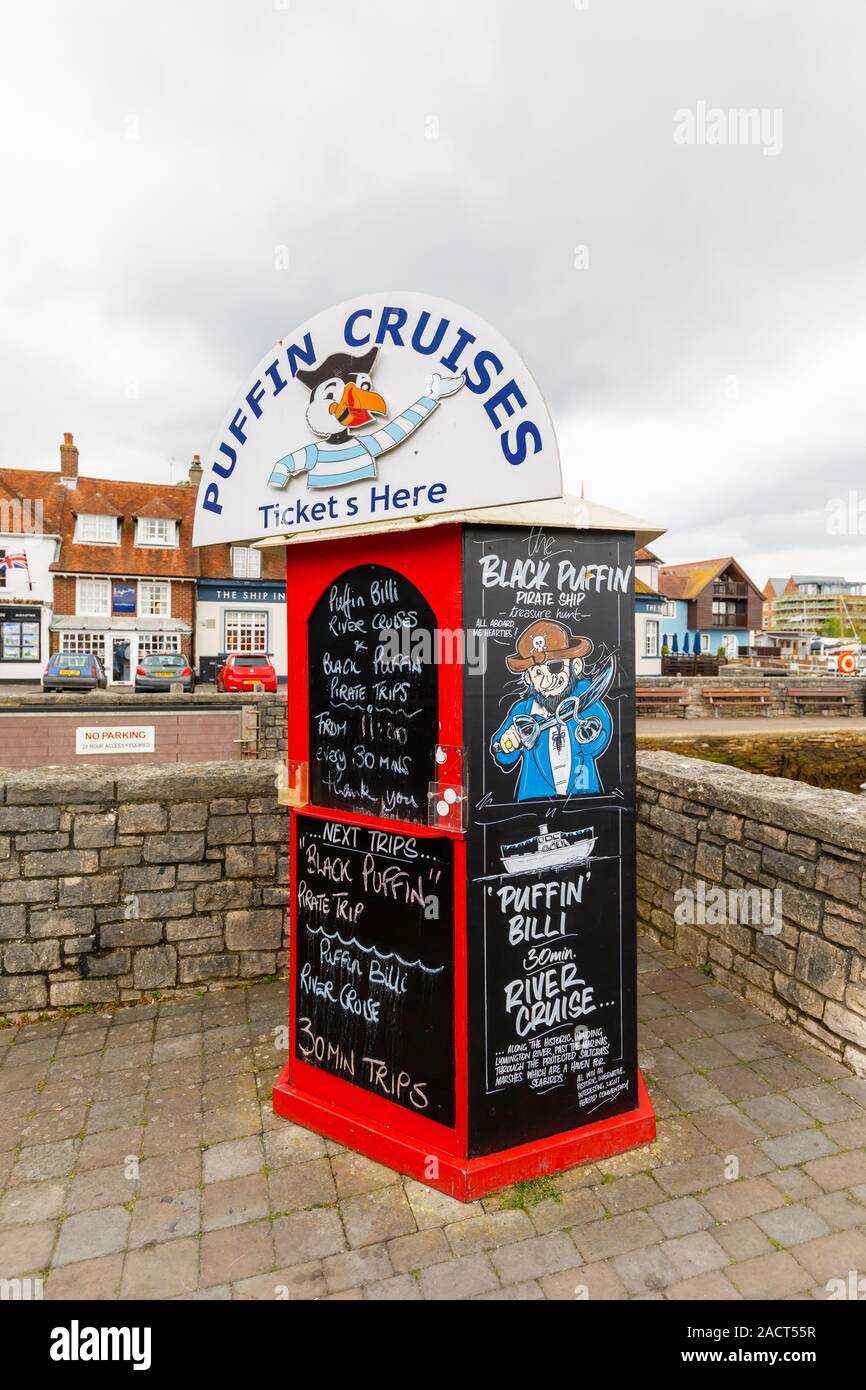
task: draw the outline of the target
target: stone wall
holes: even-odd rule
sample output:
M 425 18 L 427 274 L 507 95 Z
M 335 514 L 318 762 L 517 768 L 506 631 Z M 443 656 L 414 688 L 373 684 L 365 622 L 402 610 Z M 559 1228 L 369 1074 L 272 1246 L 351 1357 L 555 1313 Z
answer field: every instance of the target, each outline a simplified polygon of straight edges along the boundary
M 256 978 L 280 971 L 288 960 L 288 815 L 275 798 L 276 763 L 254 761 L 151 768 L 75 768 L 9 773 L 0 782 L 0 1014 L 86 1004 L 102 1004 L 207 987 L 215 983 Z
M 639 754 L 638 847 L 638 923 L 655 940 L 671 948 L 772 1017 L 857 1070 L 866 1074 L 866 797 L 758 775 L 665 752 Z
M 866 698 L 866 679 L 859 677 L 852 678 L 785 671 L 784 675 L 748 668 L 728 669 L 727 674 L 716 676 L 639 676 L 636 687 L 657 689 L 669 687 L 684 688 L 686 693 L 684 706 L 673 700 L 654 702 L 638 699 L 638 714 L 647 717 L 685 719 L 716 717 L 720 719 L 762 716 L 777 717 L 795 717 L 803 714 L 841 716 L 848 714 L 863 717 Z M 713 706 L 703 696 L 704 689 L 726 686 L 740 688 L 757 687 L 768 688 L 770 692 L 765 705 L 734 700 Z M 829 691 L 844 691 L 853 698 L 853 705 L 841 707 L 834 703 L 822 708 L 819 701 L 806 707 L 795 702 L 790 692 L 799 689 L 825 688 Z

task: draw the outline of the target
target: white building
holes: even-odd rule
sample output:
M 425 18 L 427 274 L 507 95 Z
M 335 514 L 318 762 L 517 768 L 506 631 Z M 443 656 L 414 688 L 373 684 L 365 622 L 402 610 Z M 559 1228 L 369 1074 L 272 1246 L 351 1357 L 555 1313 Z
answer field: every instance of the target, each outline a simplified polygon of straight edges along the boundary
M 59 515 L 61 500 L 57 490 L 56 475 L 28 470 L 3 470 L 0 474 L 0 684 L 39 684 L 50 649 L 50 627 L 53 598 L 53 577 L 49 568 L 58 556 L 60 542 Z

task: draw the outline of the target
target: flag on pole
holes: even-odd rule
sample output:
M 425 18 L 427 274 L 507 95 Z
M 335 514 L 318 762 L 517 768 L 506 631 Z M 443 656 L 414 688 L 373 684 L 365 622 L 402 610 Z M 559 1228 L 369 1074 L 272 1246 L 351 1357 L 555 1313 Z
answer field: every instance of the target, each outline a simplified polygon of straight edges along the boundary
M 32 582 L 29 571 L 29 566 L 26 553 L 22 551 L 23 552 L 12 554 L 7 553 L 0 556 L 0 573 L 5 574 L 14 569 L 24 569 L 27 574 L 29 588 L 32 589 Z

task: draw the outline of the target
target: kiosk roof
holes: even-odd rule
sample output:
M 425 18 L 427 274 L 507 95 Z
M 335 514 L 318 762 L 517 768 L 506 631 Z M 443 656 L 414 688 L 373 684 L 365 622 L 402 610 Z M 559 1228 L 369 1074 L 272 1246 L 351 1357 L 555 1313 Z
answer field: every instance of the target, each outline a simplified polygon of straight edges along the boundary
M 509 504 L 459 512 L 431 513 L 347 526 L 310 529 L 298 534 L 268 537 L 252 543 L 258 548 L 304 544 L 322 540 L 332 540 L 366 535 L 399 532 L 450 524 L 539 526 L 548 528 L 613 530 L 634 532 L 636 547 L 645 546 L 663 534 L 665 528 L 595 502 L 569 495 L 556 498 L 530 502 Z

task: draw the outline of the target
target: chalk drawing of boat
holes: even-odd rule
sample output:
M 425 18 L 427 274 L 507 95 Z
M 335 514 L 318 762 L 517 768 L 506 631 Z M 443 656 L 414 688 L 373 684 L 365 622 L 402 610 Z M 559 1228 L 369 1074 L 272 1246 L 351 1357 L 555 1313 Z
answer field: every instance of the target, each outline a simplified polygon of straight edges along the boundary
M 572 867 L 589 861 L 596 843 L 593 827 L 570 831 L 549 831 L 546 822 L 539 825 L 539 834 L 524 841 L 502 846 L 501 853 L 502 862 L 508 874 L 520 874 Z

